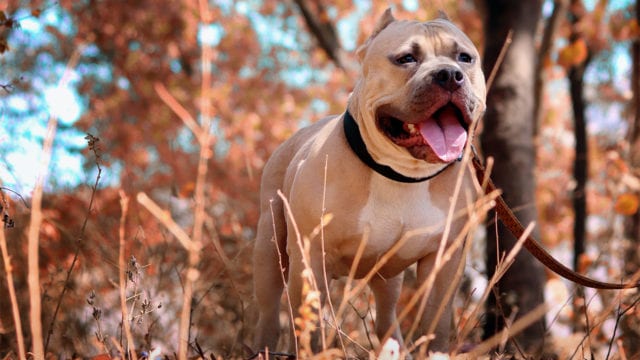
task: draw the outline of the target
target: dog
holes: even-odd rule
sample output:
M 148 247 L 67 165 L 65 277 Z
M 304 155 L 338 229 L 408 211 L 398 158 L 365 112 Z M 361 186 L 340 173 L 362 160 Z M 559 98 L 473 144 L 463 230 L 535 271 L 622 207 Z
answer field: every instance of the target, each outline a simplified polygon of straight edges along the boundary
M 397 20 L 388 9 L 379 19 L 370 37 L 355 51 L 362 70 L 350 97 L 344 114 L 325 118 L 297 132 L 275 151 L 265 166 L 261 184 L 261 211 L 254 250 L 254 289 L 259 313 L 254 348 L 276 350 L 280 331 L 280 309 L 283 290 L 287 286 L 291 308 L 296 316 L 302 301 L 304 269 L 310 268 L 318 285 L 322 304 L 328 298 L 325 283 L 353 272 L 356 278 L 363 278 L 391 248 L 397 245 L 369 281 L 376 305 L 375 332 L 382 342 L 387 332 L 403 346 L 402 336 L 397 325 L 396 305 L 400 296 L 404 270 L 416 262 L 417 282 L 424 283 L 433 271 L 458 176 L 462 171 L 462 188 L 474 187 L 473 174 L 459 161 L 470 138 L 470 129 L 485 112 L 486 88 L 478 51 L 468 37 L 448 20 L 441 18 L 425 22 Z M 430 326 L 435 328 L 429 350 L 448 351 L 453 306 L 448 300 L 436 323 L 431 325 L 460 264 L 464 260 L 462 250 L 456 250 L 437 274 L 420 320 L 423 332 Z M 447 245 L 462 232 L 465 216 L 453 220 L 445 240 Z M 460 196 L 452 206 L 462 211 L 468 204 L 466 197 Z M 322 223 L 321 236 L 317 232 L 325 214 L 331 214 L 331 220 Z M 308 237 L 308 250 L 303 250 L 299 240 Z

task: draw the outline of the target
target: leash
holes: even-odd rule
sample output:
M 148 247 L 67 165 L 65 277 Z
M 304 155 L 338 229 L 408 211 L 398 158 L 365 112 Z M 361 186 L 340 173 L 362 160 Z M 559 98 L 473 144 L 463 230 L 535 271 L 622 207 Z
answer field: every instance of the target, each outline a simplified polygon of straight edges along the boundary
M 636 288 L 640 287 L 640 283 L 620 283 L 618 284 L 598 281 L 578 273 L 567 267 L 558 261 L 545 250 L 533 237 L 529 235 L 523 245 L 534 257 L 549 269 L 558 275 L 568 280 L 586 287 L 598 289 L 619 289 Z M 525 231 L 524 227 L 504 200 L 500 194 L 496 199 L 495 211 L 499 219 L 517 239 L 521 237 Z M 486 177 L 486 172 L 478 156 L 474 153 L 472 158 L 472 162 L 476 172 L 476 176 L 480 184 L 487 182 L 485 193 L 495 192 L 496 188 L 490 177 Z

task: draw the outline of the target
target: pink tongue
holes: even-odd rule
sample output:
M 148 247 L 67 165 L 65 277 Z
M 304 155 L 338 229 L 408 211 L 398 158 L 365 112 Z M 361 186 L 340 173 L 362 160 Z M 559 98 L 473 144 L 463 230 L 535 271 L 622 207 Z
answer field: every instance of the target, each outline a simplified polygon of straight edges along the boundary
M 438 119 L 431 118 L 425 121 L 420 124 L 420 132 L 427 143 L 441 160 L 445 162 L 450 162 L 458 158 L 462 152 L 467 139 L 467 134 L 465 130 L 458 121 L 454 109 L 448 108 L 443 110 Z

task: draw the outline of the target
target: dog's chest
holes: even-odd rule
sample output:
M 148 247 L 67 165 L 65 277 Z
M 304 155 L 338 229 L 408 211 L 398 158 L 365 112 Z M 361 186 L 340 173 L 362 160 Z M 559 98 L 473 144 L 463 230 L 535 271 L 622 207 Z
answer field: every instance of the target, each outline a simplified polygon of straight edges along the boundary
M 395 246 L 397 249 L 392 258 L 402 262 L 413 262 L 427 254 L 437 250 L 440 238 L 444 228 L 448 206 L 436 200 L 428 190 L 428 184 L 409 184 L 391 183 L 385 179 L 372 179 L 371 186 L 368 199 L 357 215 L 357 221 L 358 233 L 366 234 L 368 240 L 363 257 L 378 258 Z

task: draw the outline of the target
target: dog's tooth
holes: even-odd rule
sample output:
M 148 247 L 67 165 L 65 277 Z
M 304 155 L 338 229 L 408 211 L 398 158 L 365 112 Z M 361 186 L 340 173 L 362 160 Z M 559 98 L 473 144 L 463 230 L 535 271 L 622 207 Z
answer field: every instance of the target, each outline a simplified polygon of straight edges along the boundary
M 409 132 L 409 133 L 414 134 L 416 132 L 416 128 L 414 124 L 407 124 L 407 128 Z

